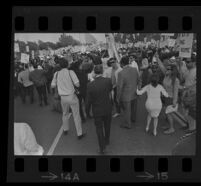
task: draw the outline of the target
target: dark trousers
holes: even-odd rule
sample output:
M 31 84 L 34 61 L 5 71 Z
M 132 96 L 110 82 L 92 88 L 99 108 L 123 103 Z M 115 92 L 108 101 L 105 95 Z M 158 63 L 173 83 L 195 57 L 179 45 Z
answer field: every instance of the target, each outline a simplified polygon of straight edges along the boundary
M 46 85 L 48 93 L 49 95 L 51 92 L 51 81 L 53 80 L 47 80 Z
M 33 103 L 34 99 L 34 89 L 33 85 L 27 87 L 21 86 L 21 98 L 23 103 L 27 102 L 26 101 L 26 96 L 29 96 L 30 100 L 30 103 Z
M 82 120 L 85 120 L 84 111 L 83 112 L 82 102 L 84 101 L 85 104 L 85 96 L 84 96 L 81 94 L 78 95 L 79 105 L 80 115 Z
M 46 105 L 47 103 L 47 95 L 46 86 L 44 85 L 40 86 L 37 86 L 36 89 L 38 93 L 39 97 L 40 104 L 42 104 L 43 100 Z
M 137 104 L 137 99 L 135 99 L 131 101 L 123 101 L 122 104 L 123 115 L 125 124 L 124 125 L 128 127 L 131 127 L 131 121 L 134 122 L 136 121 Z
M 113 90 L 114 92 L 114 96 L 113 101 L 115 105 L 116 109 L 116 112 L 119 113 L 120 113 L 121 109 L 120 105 L 117 100 L 117 88 L 116 86 Z
M 106 145 L 109 144 L 110 135 L 111 121 L 111 114 L 107 114 L 109 115 L 94 117 L 95 127 L 96 125 L 96 131 L 98 139 L 98 140 L 100 151 L 103 151 L 104 150 Z

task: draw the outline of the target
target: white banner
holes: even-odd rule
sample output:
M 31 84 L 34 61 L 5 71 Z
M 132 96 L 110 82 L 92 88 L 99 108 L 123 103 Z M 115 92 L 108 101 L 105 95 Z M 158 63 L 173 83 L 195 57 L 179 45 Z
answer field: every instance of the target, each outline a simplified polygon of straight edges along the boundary
M 174 36 L 174 33 L 162 33 L 161 36 Z
M 25 64 L 29 63 L 29 55 L 24 53 L 21 53 L 21 63 L 25 63 Z
M 191 56 L 192 50 L 193 38 L 193 34 L 187 33 L 183 34 L 180 34 L 179 37 L 179 57 L 190 58 Z

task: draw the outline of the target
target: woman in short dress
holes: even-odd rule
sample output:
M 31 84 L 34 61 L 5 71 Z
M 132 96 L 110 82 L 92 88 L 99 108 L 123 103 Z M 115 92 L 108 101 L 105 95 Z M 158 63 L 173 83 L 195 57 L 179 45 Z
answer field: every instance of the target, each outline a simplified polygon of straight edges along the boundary
M 154 120 L 154 128 L 153 133 L 155 137 L 157 134 L 158 117 L 161 111 L 162 107 L 161 97 L 161 93 L 166 97 L 168 97 L 168 93 L 165 90 L 162 85 L 158 84 L 158 76 L 154 74 L 151 78 L 151 83 L 147 85 L 140 90 L 137 90 L 137 94 L 140 95 L 145 94 L 143 93 L 147 92 L 147 99 L 145 105 L 146 108 L 148 112 L 147 120 L 146 133 L 149 129 L 150 124 L 152 117 Z

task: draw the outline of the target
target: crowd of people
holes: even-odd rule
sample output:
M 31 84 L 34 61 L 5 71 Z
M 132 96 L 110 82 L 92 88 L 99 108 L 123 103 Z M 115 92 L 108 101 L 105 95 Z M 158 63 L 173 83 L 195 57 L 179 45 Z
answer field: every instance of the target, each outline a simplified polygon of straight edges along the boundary
M 183 128 L 189 132 L 196 131 L 196 53 L 192 53 L 191 58 L 180 58 L 178 53 L 173 48 L 167 47 L 160 49 L 153 47 L 147 48 L 122 48 L 118 49 L 119 61 L 115 57 L 107 58 L 107 51 L 98 51 L 83 53 L 80 52 L 72 54 L 72 61 L 70 61 L 63 56 L 54 56 L 54 61 L 37 59 L 31 60 L 29 64 L 16 63 L 14 87 L 16 96 L 20 96 L 24 105 L 26 101 L 28 95 L 30 99 L 30 104 L 34 104 L 34 87 L 37 91 L 39 99 L 39 106 L 52 104 L 53 110 L 62 113 L 63 131 L 66 136 L 69 131 L 69 117 L 72 113 L 78 138 L 81 139 L 87 135 L 82 129 L 82 124 L 93 117 L 98 139 L 100 154 L 104 154 L 106 146 L 110 144 L 110 130 L 112 118 L 122 116 L 122 123 L 120 127 L 131 130 L 136 120 L 137 107 L 139 96 L 145 93 L 147 94 L 147 99 L 145 105 L 148 113 L 145 131 L 148 132 L 152 118 L 154 126 L 153 135 L 157 137 L 158 118 L 161 112 L 165 113 L 167 123 L 170 124 L 168 128 L 164 129 L 164 134 L 171 134 L 175 132 L 175 121 L 178 117 L 178 110 L 180 110 L 185 121 L 181 123 Z M 48 94 L 52 95 L 54 101 L 50 103 Z

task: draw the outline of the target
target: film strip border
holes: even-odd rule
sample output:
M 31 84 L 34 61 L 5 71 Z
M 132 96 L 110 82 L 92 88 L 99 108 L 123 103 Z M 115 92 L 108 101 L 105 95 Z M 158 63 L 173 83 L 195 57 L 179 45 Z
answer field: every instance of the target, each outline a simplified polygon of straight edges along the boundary
M 121 21 L 120 17 L 116 16 L 113 16 L 109 18 L 109 27 L 111 31 L 119 31 L 120 29 Z M 140 16 L 136 16 L 134 19 L 133 23 L 133 27 L 135 31 L 143 31 L 145 28 L 145 22 L 144 17 Z M 40 16 L 37 21 L 38 31 L 47 31 L 49 27 L 49 21 L 47 16 Z M 96 17 L 92 16 L 88 16 L 85 21 L 86 25 L 86 31 L 95 31 L 97 28 L 97 21 Z M 158 25 L 158 30 L 161 31 L 167 31 L 168 29 L 169 24 L 169 20 L 167 16 L 159 16 L 157 21 Z M 73 18 L 70 16 L 64 16 L 62 19 L 62 30 L 65 31 L 71 31 L 73 28 Z M 188 16 L 183 16 L 181 19 L 182 26 L 181 27 L 183 31 L 191 31 L 192 29 L 192 17 Z M 21 16 L 17 16 L 15 19 L 15 31 L 24 31 L 26 27 L 25 24 L 25 18 Z
M 47 181 L 76 182 L 80 181 L 83 182 L 88 181 L 92 182 L 97 181 L 101 182 L 108 181 L 117 181 L 121 182 L 138 181 L 155 181 L 153 182 L 162 181 L 181 181 L 191 182 L 196 180 L 196 176 L 193 174 L 195 166 L 195 161 L 193 161 L 191 157 L 180 157 L 180 159 L 176 158 L 159 157 L 155 158 L 147 157 L 120 157 L 122 158 L 114 157 L 84 157 L 79 157 L 25 157 L 27 158 L 16 157 L 13 163 L 13 168 L 17 179 L 24 182 L 35 181 L 39 181 L 43 182 Z M 25 177 L 24 178 L 24 173 L 29 176 Z
M 147 7 L 141 8 L 139 7 L 134 9 L 131 7 L 61 7 L 15 7 L 13 16 L 14 24 L 14 31 L 17 32 L 85 32 L 117 32 L 121 31 L 128 32 L 169 32 L 174 30 L 174 32 L 191 32 L 192 30 L 196 30 L 200 27 L 196 23 L 200 22 L 199 13 L 199 7 L 153 7 L 151 8 Z
M 111 157 L 107 156 L 87 157 L 82 156 L 68 157 L 13 157 L 13 140 L 9 140 L 9 144 L 7 181 L 12 182 L 31 182 L 62 181 L 66 182 L 79 181 L 83 182 L 87 181 L 111 181 L 128 182 L 135 181 L 139 182 L 144 181 L 185 181 L 190 182 L 200 180 L 199 168 L 201 153 L 200 149 L 197 145 L 196 157 L 135 157 L 131 156 L 121 157 Z M 175 32 L 180 33 L 184 32 L 199 33 L 201 30 L 200 25 L 201 19 L 199 7 L 108 7 L 20 7 L 13 7 L 12 28 L 13 33 L 22 32 L 39 32 L 43 33 L 64 32 L 74 33 L 79 32 L 92 32 L 96 33 L 107 32 L 156 32 Z M 13 130 L 11 121 L 9 127 L 9 137 L 13 138 L 11 134 Z M 200 48 L 200 40 L 198 35 L 198 51 Z M 197 143 L 201 140 L 197 132 Z M 198 59 L 201 59 L 198 52 Z M 199 125 L 197 130 L 199 131 Z

